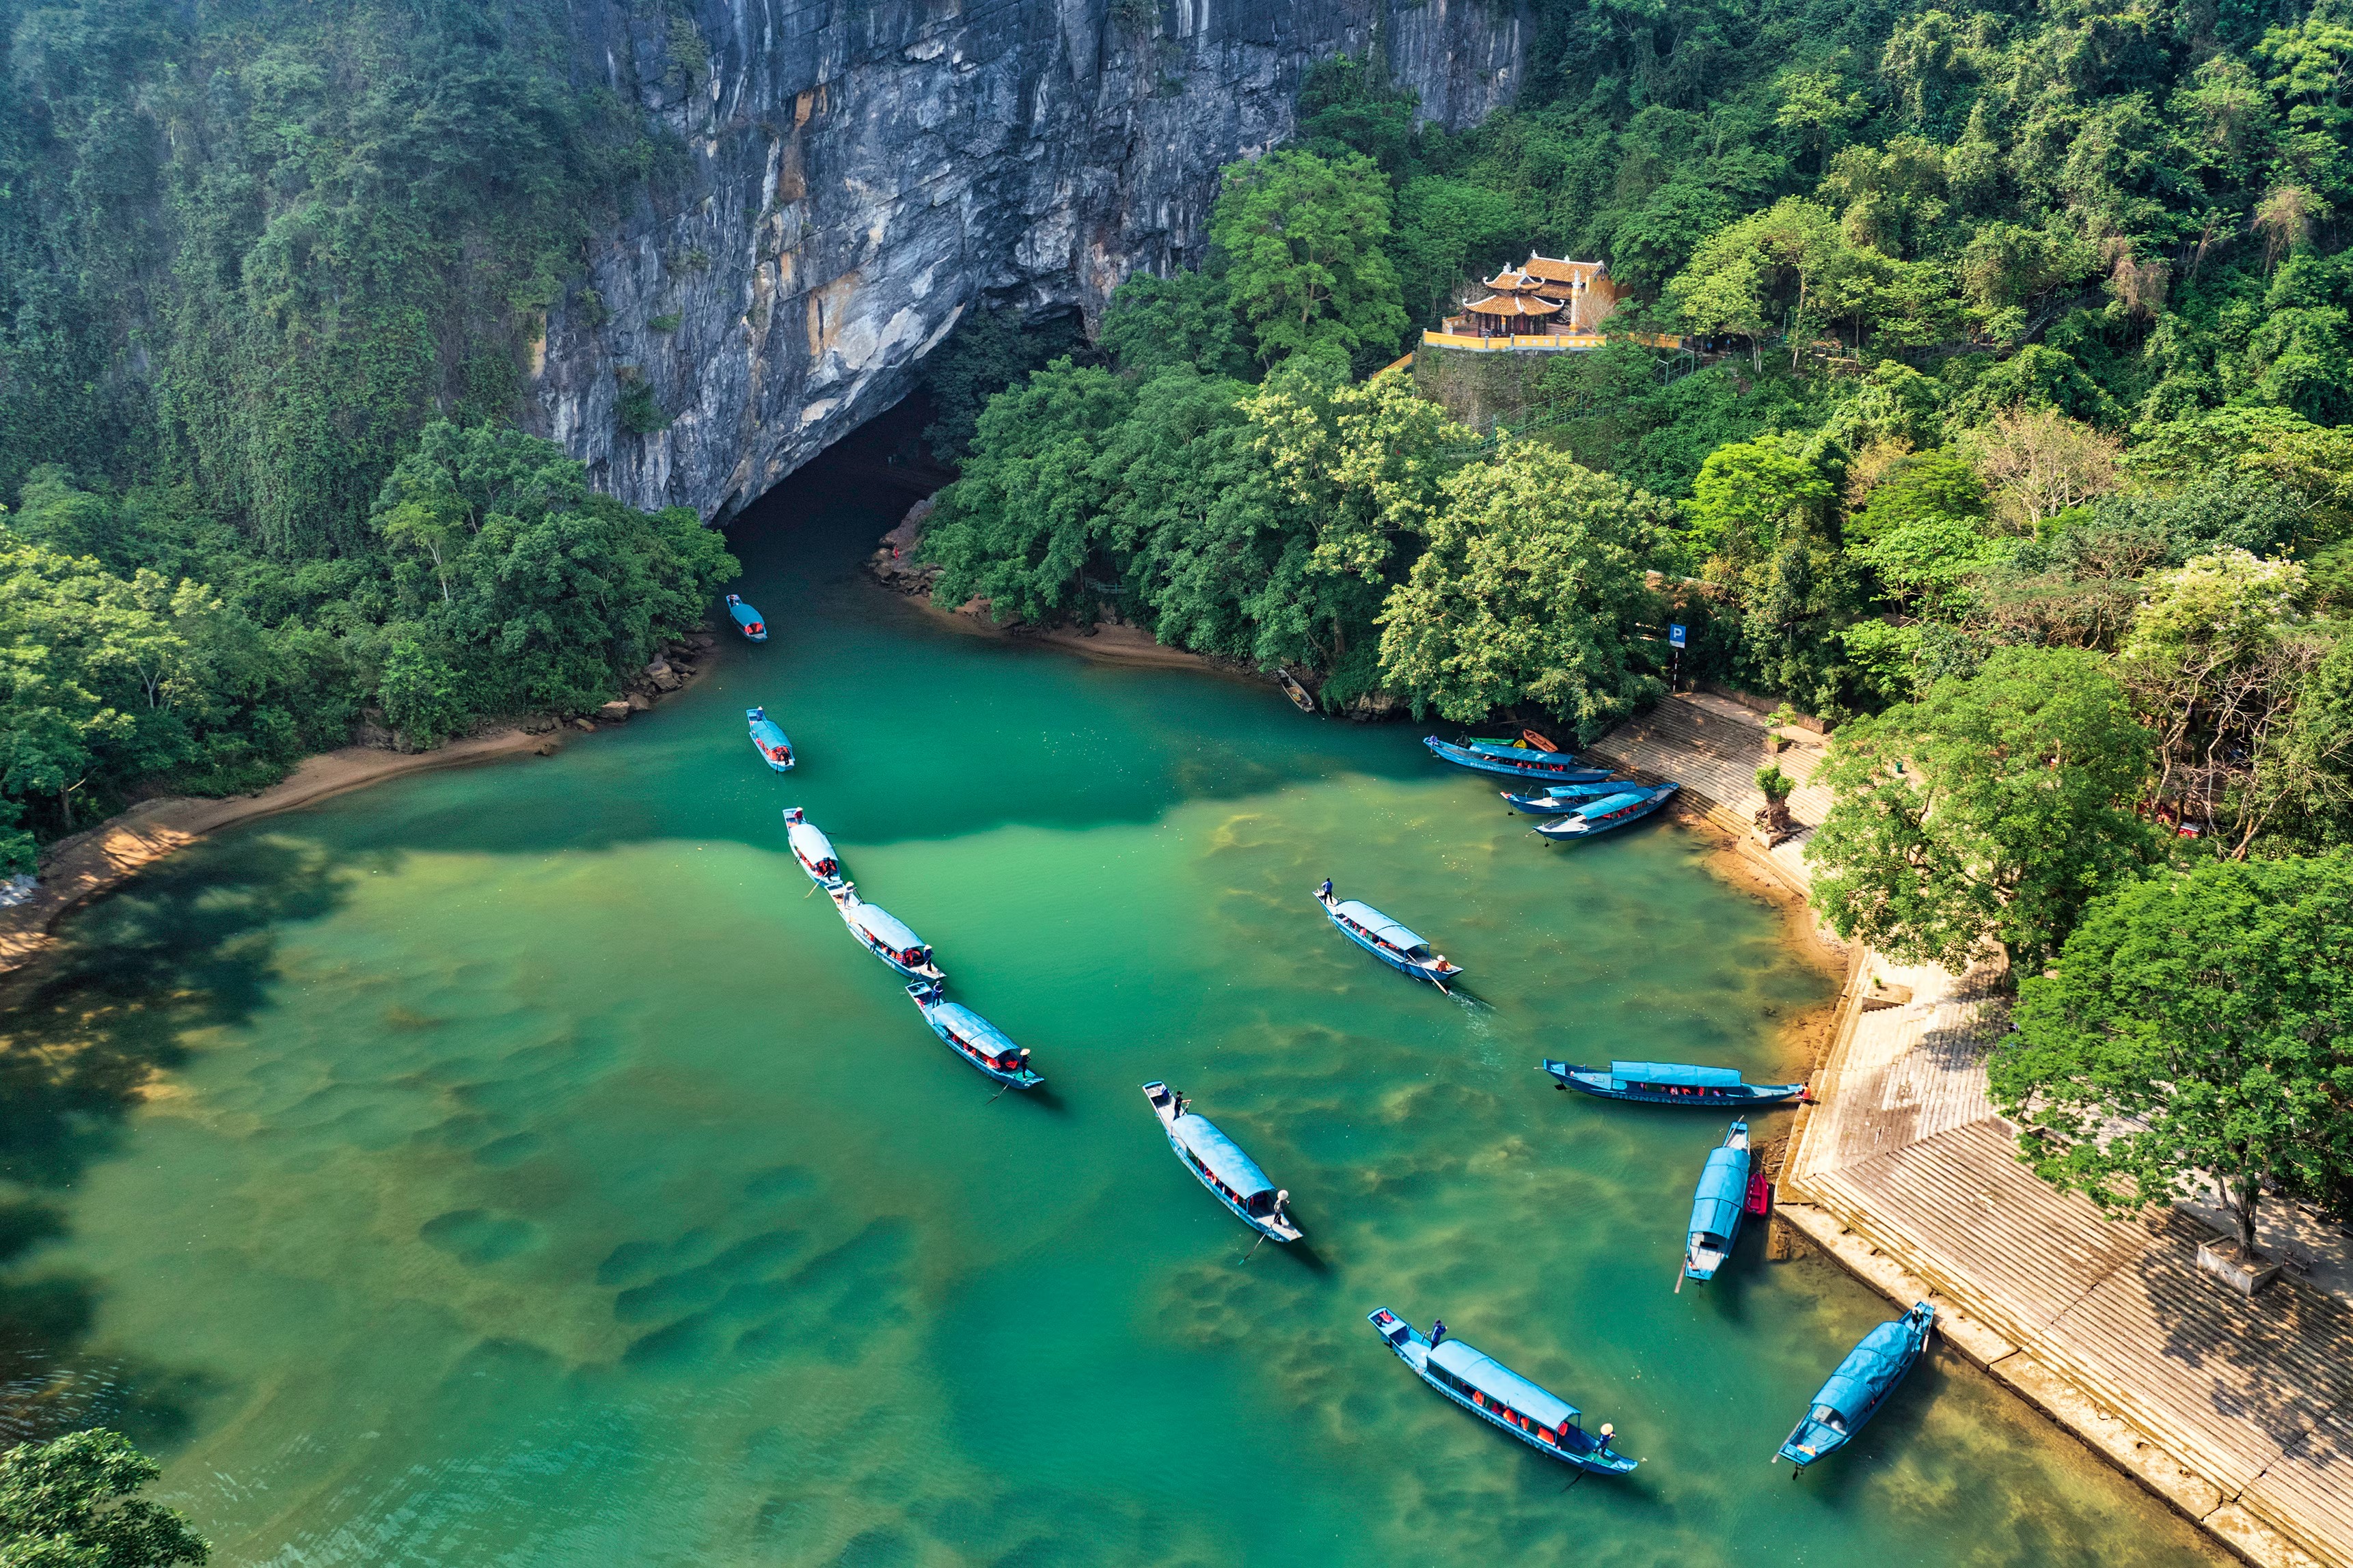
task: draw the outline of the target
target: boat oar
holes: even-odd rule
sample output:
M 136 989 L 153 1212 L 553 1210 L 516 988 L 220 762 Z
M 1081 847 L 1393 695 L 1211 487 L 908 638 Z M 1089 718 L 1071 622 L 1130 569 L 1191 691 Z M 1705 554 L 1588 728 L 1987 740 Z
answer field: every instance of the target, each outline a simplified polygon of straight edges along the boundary
M 1262 1246 L 1267 1237 L 1267 1233 L 1261 1231 L 1257 1241 L 1250 1251 L 1240 1262 L 1245 1265 L 1255 1253 L 1259 1247 Z
M 997 1099 L 1000 1098 L 1014 1085 L 1009 1082 L 1004 1082 L 997 1092 L 989 1098 L 986 1104 L 993 1104 Z

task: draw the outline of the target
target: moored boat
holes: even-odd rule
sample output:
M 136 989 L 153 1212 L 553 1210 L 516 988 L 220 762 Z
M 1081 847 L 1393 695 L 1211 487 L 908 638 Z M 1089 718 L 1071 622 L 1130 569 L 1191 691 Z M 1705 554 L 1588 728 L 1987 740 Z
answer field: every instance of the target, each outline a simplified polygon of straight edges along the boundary
M 1287 1214 L 1288 1191 L 1277 1189 L 1259 1166 L 1215 1125 L 1191 1110 L 1184 1096 L 1157 1079 L 1142 1087 L 1172 1147 L 1187 1170 L 1244 1223 L 1266 1237 L 1283 1243 L 1299 1240 L 1303 1234 Z
M 1020 1047 L 988 1021 L 962 1005 L 945 1001 L 943 984 L 936 981 L 919 981 L 909 984 L 906 990 L 934 1033 L 970 1065 L 1002 1084 L 1025 1089 L 1038 1087 L 1046 1079 L 1029 1067 L 1029 1049 Z
M 780 773 L 789 771 L 794 765 L 795 760 L 789 740 L 778 725 L 765 716 L 764 707 L 754 707 L 745 710 L 750 739 L 772 770 Z
M 1525 815 L 1552 818 L 1578 809 L 1583 803 L 1623 792 L 1631 787 L 1626 781 L 1605 780 L 1599 782 L 1550 786 L 1534 793 L 1516 794 L 1510 790 L 1500 791 L 1502 798 L 1514 810 Z
M 1672 783 L 1656 786 L 1627 785 L 1618 793 L 1578 804 L 1575 809 L 1555 821 L 1540 825 L 1530 831 L 1555 841 L 1579 841 L 1630 825 L 1651 814 L 1677 792 L 1681 785 Z
M 1598 1436 L 1583 1431 L 1579 1411 L 1465 1342 L 1445 1336 L 1441 1322 L 1433 1326 L 1433 1337 L 1426 1337 L 1385 1307 L 1369 1314 L 1369 1321 L 1391 1350 L 1422 1379 L 1450 1399 L 1546 1455 L 1595 1474 L 1630 1474 L 1640 1462 L 1611 1448 L 1614 1428 L 1605 1423 Z
M 1314 896 L 1335 926 L 1358 945 L 1397 971 L 1434 984 L 1443 991 L 1464 970 L 1433 951 L 1424 938 L 1359 900 L 1337 900 L 1327 878 Z
M 1303 685 L 1287 669 L 1277 668 L 1274 673 L 1275 681 L 1296 708 L 1304 713 L 1314 716 L 1319 712 L 1314 700 Z
M 1886 1401 L 1916 1362 L 1933 1332 L 1935 1310 L 1931 1302 L 1920 1301 L 1902 1318 L 1877 1325 L 1856 1344 L 1814 1396 L 1805 1415 L 1778 1450 L 1775 1459 L 1789 1458 L 1799 1469 L 1845 1446 Z
M 1541 1068 L 1559 1080 L 1560 1086 L 1607 1099 L 1682 1106 L 1748 1108 L 1771 1106 L 1809 1100 L 1808 1084 L 1754 1085 L 1744 1082 L 1736 1069 L 1683 1064 L 1613 1060 L 1605 1070 L 1546 1058 Z
M 807 820 L 803 809 L 798 806 L 784 810 L 789 847 L 797 861 L 815 883 L 829 889 L 843 885 L 844 879 L 839 859 L 828 836 Z
M 944 980 L 945 976 L 934 961 L 934 952 L 912 930 L 879 906 L 865 902 L 857 896 L 854 883 L 844 880 L 827 889 L 851 933 L 878 956 L 910 979 Z
M 1598 782 L 1607 779 L 1611 770 L 1577 766 L 1574 756 L 1494 742 L 1470 741 L 1449 742 L 1429 735 L 1423 742 L 1439 759 L 1472 770 L 1503 777 L 1526 778 L 1552 784 Z
M 1734 1121 L 1724 1143 L 1710 1152 L 1696 1186 L 1688 1231 L 1683 1278 L 1710 1281 L 1733 1251 L 1745 1213 L 1750 1163 L 1749 1131 L 1746 1121 Z
M 748 640 L 762 642 L 767 639 L 768 633 L 764 619 L 755 609 L 744 602 L 739 595 L 731 593 L 725 595 L 725 603 L 732 618 Z

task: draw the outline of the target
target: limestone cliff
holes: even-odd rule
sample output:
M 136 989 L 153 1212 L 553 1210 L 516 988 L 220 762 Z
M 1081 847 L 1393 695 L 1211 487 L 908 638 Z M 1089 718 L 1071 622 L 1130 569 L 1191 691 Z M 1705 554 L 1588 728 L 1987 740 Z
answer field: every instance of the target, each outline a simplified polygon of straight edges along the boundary
M 1075 307 L 1092 316 L 1129 271 L 1196 260 L 1219 166 L 1285 137 L 1301 77 L 1316 58 L 1379 44 L 1397 80 L 1419 92 L 1425 114 L 1460 127 L 1510 100 L 1530 32 L 1520 0 L 702 0 L 699 9 L 606 0 L 575 11 L 579 68 L 647 108 L 681 143 L 649 200 L 591 248 L 588 279 L 552 310 L 534 387 L 540 428 L 587 464 L 600 486 L 640 507 L 683 504 L 723 518 L 909 389 L 915 364 L 977 300 L 997 300 L 1035 315 Z

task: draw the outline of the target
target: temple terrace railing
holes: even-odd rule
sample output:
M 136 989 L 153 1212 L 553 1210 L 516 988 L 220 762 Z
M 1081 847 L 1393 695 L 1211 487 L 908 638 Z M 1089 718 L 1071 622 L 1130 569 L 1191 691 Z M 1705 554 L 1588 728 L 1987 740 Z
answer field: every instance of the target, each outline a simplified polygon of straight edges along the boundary
M 1428 346 L 1485 352 L 1581 352 L 1601 348 L 1609 339 L 1602 334 L 1546 334 L 1483 336 L 1425 330 L 1421 342 Z M 1615 335 L 1655 348 L 1678 349 L 1687 346 L 1684 340 L 1666 334 L 1633 333 Z

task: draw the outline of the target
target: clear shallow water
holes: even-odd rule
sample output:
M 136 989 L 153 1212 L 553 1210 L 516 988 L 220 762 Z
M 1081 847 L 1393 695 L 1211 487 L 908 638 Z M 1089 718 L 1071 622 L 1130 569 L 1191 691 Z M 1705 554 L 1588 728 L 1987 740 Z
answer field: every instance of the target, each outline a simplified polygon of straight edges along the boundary
M 1565 852 L 1530 839 L 1484 785 L 1425 761 L 1414 731 L 1305 721 L 1269 689 L 1194 673 L 1113 669 L 944 631 L 857 582 L 849 567 L 895 507 L 865 479 L 821 472 L 793 486 L 794 518 L 740 532 L 750 596 L 780 629 L 649 718 L 538 762 L 406 780 L 228 836 L 79 918 L 58 970 L 8 1016 L 19 1067 L 0 1142 L 18 1197 L 0 1216 L 0 1313 L 20 1425 L 77 1410 L 124 1424 L 168 1459 L 161 1494 L 195 1515 L 225 1563 L 1398 1564 L 1471 1563 L 2159 1563 L 2205 1560 L 2189 1530 L 1970 1373 L 1926 1365 L 1851 1453 L 1794 1483 L 1767 1461 L 1809 1393 L 1886 1304 L 1823 1264 L 1767 1265 L 1755 1233 L 1718 1284 L 1671 1293 L 1692 1182 L 1720 1121 L 1569 1099 L 1533 1070 L 1540 1055 L 1662 1054 L 1790 1072 L 1778 1031 L 1832 988 L 1787 951 L 1778 914 L 1712 877 L 1700 842 L 1662 825 Z M 1050 1094 L 1004 1098 L 950 1056 L 788 860 L 777 813 L 796 803 L 832 834 L 862 889 L 936 945 L 957 994 L 1032 1047 Z M 1364 1316 L 1379 1304 L 1454 1330 L 1606 1421 L 1647 1464 L 1630 1482 L 1581 1481 L 1443 1404 L 1379 1346 Z M 1176 1166 L 1136 1089 L 1155 1076 L 1178 1083 L 1291 1190 L 1311 1245 L 1240 1260 L 1249 1236 Z M 1475 1005 L 1419 988 L 1348 947 L 1308 901 L 1327 873 L 1467 963 Z M 803 767 L 774 778 L 743 739 L 741 709 L 764 700 L 792 733 Z M 162 1060 L 163 1091 L 125 1121 L 103 1114 L 120 1071 Z

